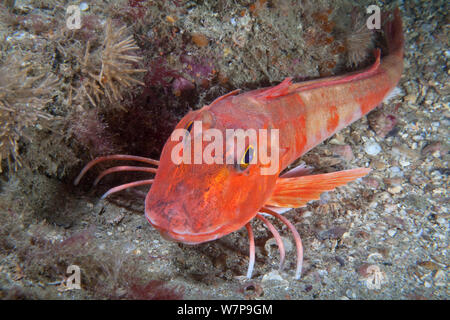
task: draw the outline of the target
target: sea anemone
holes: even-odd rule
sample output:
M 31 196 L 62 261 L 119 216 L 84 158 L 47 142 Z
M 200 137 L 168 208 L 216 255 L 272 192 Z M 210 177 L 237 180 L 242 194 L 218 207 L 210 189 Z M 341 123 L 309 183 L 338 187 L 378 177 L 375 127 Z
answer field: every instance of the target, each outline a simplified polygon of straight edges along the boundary
M 373 31 L 367 28 L 365 21 L 367 21 L 360 15 L 354 14 L 352 18 L 353 23 L 352 24 L 351 30 L 348 34 L 345 40 L 345 46 L 347 50 L 347 67 L 357 67 L 361 63 L 365 61 L 370 51 L 369 49 L 372 48 L 372 44 Z
M 123 26 L 118 29 L 114 28 L 111 21 L 109 19 L 105 28 L 105 37 L 101 49 L 90 52 L 91 48 L 89 40 L 86 46 L 85 54 L 81 61 L 81 73 L 83 77 L 78 97 L 82 97 L 86 96 L 92 105 L 96 107 L 101 103 L 103 97 L 106 97 L 112 106 L 117 106 L 123 108 L 119 103 L 123 98 L 123 92 L 125 88 L 131 88 L 134 84 L 145 85 L 142 81 L 136 79 L 135 75 L 147 71 L 146 69 L 141 69 L 134 67 L 143 59 L 133 53 L 139 49 L 132 36 L 126 36 L 126 27 Z

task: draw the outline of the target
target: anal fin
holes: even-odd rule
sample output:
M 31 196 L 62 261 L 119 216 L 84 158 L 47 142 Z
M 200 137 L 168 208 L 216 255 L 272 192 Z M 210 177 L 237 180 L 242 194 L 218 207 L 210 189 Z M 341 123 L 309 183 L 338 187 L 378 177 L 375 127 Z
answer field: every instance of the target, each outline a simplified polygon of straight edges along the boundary
M 374 53 L 375 55 L 375 62 L 369 67 L 364 70 L 353 72 L 352 73 L 340 76 L 337 76 L 314 80 L 306 81 L 298 83 L 293 84 L 290 89 L 290 92 L 299 92 L 306 91 L 318 88 L 325 87 L 342 84 L 363 79 L 367 78 L 378 72 L 379 72 L 381 51 L 379 49 L 375 49 Z
M 355 180 L 368 174 L 372 170 L 368 168 L 359 168 L 354 169 L 322 174 L 303 176 L 288 178 L 278 178 L 274 192 L 265 205 L 278 207 L 293 208 L 304 206 L 308 202 L 312 200 L 318 200 L 323 192 L 334 190 L 335 188 L 346 184 L 351 181 Z

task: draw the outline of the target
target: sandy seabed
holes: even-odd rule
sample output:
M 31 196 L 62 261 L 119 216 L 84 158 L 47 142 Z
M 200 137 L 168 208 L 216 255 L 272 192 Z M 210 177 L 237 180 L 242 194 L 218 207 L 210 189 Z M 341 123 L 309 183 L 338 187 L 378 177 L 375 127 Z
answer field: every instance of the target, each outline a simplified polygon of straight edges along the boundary
M 54 89 L 39 111 L 51 115 L 58 125 L 35 122 L 23 128 L 24 133 L 17 139 L 23 165 L 16 172 L 4 160 L 0 191 L 0 297 L 4 299 L 93 299 L 157 299 L 174 298 L 197 299 L 448 299 L 448 181 L 449 96 L 448 76 L 448 1 L 396 1 L 403 19 L 405 39 L 405 69 L 399 86 L 401 93 L 392 100 L 329 139 L 304 156 L 301 160 L 322 172 L 370 166 L 373 170 L 369 176 L 325 194 L 321 199 L 285 214 L 295 225 L 302 237 L 305 257 L 301 281 L 295 280 L 295 245 L 286 227 L 274 221 L 286 244 L 287 262 L 283 271 L 278 271 L 278 251 L 269 231 L 258 221 L 254 222 L 257 258 L 253 279 L 245 280 L 248 257 L 247 233 L 244 229 L 212 242 L 191 246 L 166 241 L 145 221 L 143 200 L 138 193 L 129 192 L 101 202 L 100 193 L 122 181 L 131 181 L 130 177 L 107 179 L 96 189 L 90 190 L 91 175 L 78 188 L 72 185 L 73 177 L 90 158 L 110 151 L 133 152 L 147 144 L 128 140 L 129 146 L 116 137 L 124 132 L 137 139 L 148 139 L 154 149 L 139 155 L 156 157 L 171 128 L 189 108 L 197 108 L 234 88 L 252 89 L 280 81 L 292 71 L 298 79 L 325 76 L 353 67 L 350 59 L 365 59 L 370 62 L 370 56 L 353 57 L 339 51 L 346 38 L 344 23 L 334 27 L 336 16 L 326 10 L 327 1 L 318 1 L 325 15 L 316 15 L 316 25 L 293 31 L 293 22 L 279 23 L 285 8 L 261 1 L 218 2 L 218 6 L 168 0 L 164 6 L 152 0 L 151 12 L 141 8 L 139 1 L 97 5 L 95 1 L 83 8 L 83 14 L 90 15 L 89 24 L 112 17 L 121 24 L 132 24 L 131 15 L 157 18 L 162 20 L 159 30 L 157 23 L 135 22 L 132 33 L 144 61 L 132 62 L 135 69 L 158 65 L 145 62 L 162 55 L 170 69 L 165 77 L 156 80 L 156 75 L 132 74 L 154 89 L 148 100 L 165 98 L 173 109 L 149 108 L 144 115 L 156 119 L 151 132 L 156 138 L 140 137 L 130 128 L 115 132 L 122 111 L 115 106 L 107 109 L 119 101 L 102 96 L 95 97 L 91 81 L 90 96 L 74 94 L 88 77 L 86 69 L 95 70 L 95 59 L 101 55 L 102 46 L 87 32 L 78 38 L 58 35 L 51 15 L 68 4 L 60 2 L 51 9 L 53 1 L 2 1 L 1 27 L 2 69 L 8 56 L 30 52 L 32 63 L 41 61 L 45 72 L 54 74 L 60 80 Z M 81 267 L 81 290 L 71 290 L 65 283 L 67 267 L 73 264 Z M 169 37 L 173 31 L 173 48 L 145 44 L 144 37 Z M 92 42 L 93 65 L 86 66 L 75 56 L 84 57 L 86 39 Z M 176 52 L 181 48 L 203 58 L 195 61 Z M 101 146 L 80 133 L 84 128 L 102 141 Z M 141 112 L 142 105 L 129 107 L 131 117 Z M 329 31 L 334 40 L 323 34 L 313 42 L 309 36 Z M 60 119 L 79 119 L 80 126 L 69 125 Z M 342 1 L 341 10 L 352 7 L 352 1 Z M 228 13 L 218 21 L 219 6 Z M 0 87 L 5 86 L 7 75 L 0 75 Z M 275 32 L 279 34 L 278 42 L 268 42 Z M 262 49 L 273 50 L 272 62 Z M 136 2 L 128 11 L 119 9 Z M 299 65 L 291 54 L 299 54 Z M 295 43 L 296 49 L 282 49 Z M 200 73 L 189 73 L 189 66 Z M 125 94 L 121 98 L 136 101 Z M 0 103 L 5 99 L 0 89 Z M 102 122 L 88 122 L 92 117 Z M 73 108 L 66 107 L 70 98 Z M 337 49 L 331 59 L 329 52 Z

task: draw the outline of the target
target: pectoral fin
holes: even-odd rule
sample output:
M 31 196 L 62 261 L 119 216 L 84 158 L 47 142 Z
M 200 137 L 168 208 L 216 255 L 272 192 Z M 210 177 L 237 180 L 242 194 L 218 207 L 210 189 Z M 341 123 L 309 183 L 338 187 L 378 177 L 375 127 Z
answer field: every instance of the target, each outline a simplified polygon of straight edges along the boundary
M 304 206 L 308 202 L 312 200 L 318 200 L 322 192 L 330 191 L 349 182 L 366 175 L 372 170 L 368 168 L 358 168 L 354 169 L 341 171 L 330 173 L 314 175 L 285 178 L 280 177 L 277 181 L 274 192 L 265 205 L 278 207 L 293 208 Z

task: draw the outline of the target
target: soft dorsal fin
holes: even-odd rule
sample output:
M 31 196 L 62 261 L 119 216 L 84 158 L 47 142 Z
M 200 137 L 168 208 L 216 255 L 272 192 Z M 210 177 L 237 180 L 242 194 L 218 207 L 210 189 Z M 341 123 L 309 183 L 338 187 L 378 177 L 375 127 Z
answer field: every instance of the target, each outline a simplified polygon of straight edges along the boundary
M 341 76 L 337 76 L 321 79 L 307 81 L 293 84 L 291 88 L 290 92 L 298 92 L 310 90 L 317 88 L 324 87 L 346 83 L 366 78 L 371 76 L 379 71 L 380 63 L 380 57 L 381 53 L 380 49 L 375 49 L 374 53 L 375 57 L 375 62 L 371 66 L 364 70 L 356 72 Z
M 290 90 L 289 91 L 291 84 L 292 86 L 292 79 L 294 78 L 289 77 L 284 80 L 279 84 L 273 87 L 271 87 L 260 92 L 255 95 L 256 100 L 257 99 L 270 99 L 279 97 L 288 94 Z
M 366 78 L 371 76 L 379 71 L 381 50 L 377 49 L 374 51 L 375 57 L 375 62 L 369 68 L 343 76 L 339 76 L 296 83 L 292 82 L 292 77 L 287 78 L 277 85 L 260 91 L 254 95 L 255 98 L 264 100 L 271 99 L 287 95 L 291 93 L 304 91 L 327 86 L 337 85 Z
M 210 106 L 230 96 L 237 95 L 242 90 L 240 89 L 236 89 L 232 91 L 215 99 L 210 105 Z
M 278 207 L 293 208 L 297 208 L 306 205 L 306 203 L 312 200 L 318 200 L 323 192 L 332 190 L 339 186 L 344 185 L 351 181 L 364 176 L 372 170 L 368 168 L 358 168 L 354 169 L 322 174 L 287 178 L 278 178 L 274 192 L 265 205 Z

